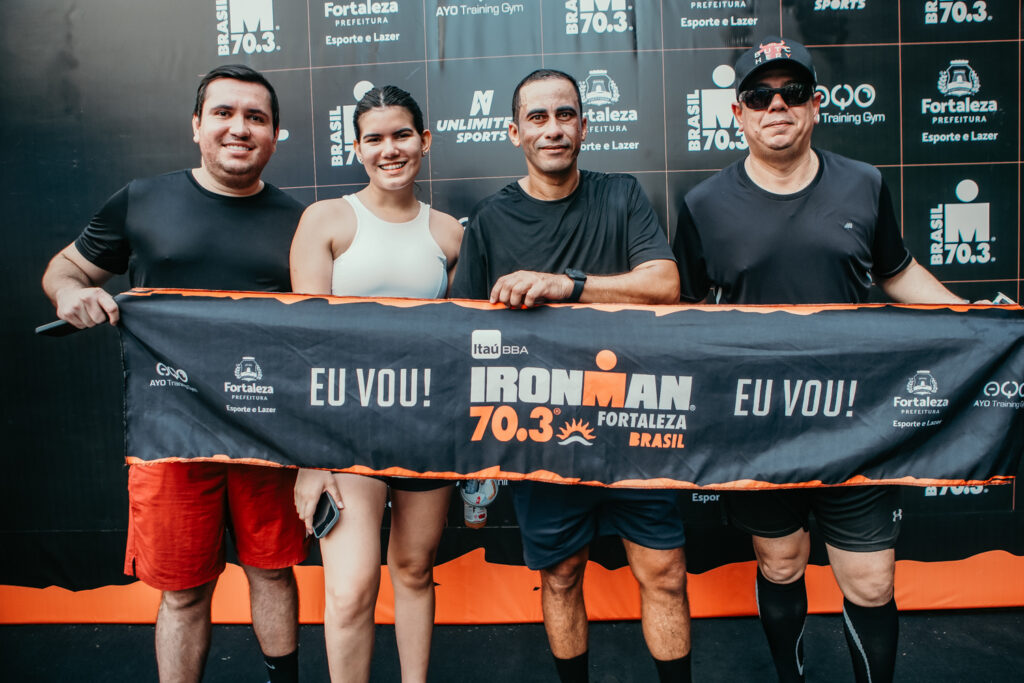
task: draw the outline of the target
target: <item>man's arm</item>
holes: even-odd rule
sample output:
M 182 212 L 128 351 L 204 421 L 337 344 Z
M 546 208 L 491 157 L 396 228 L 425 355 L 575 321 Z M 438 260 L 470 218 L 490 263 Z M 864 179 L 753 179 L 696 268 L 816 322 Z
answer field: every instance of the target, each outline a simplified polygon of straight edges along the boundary
M 589 275 L 579 299 L 580 303 L 611 303 L 666 304 L 678 303 L 679 297 L 679 280 L 675 262 L 665 259 L 655 259 L 640 264 L 627 273 L 615 275 Z M 490 293 L 490 303 L 502 303 L 513 308 L 534 306 L 546 302 L 557 303 L 565 300 L 572 294 L 573 280 L 564 274 L 541 273 L 533 271 L 516 271 L 498 279 Z
M 78 328 L 92 327 L 107 321 L 115 325 L 119 319 L 119 310 L 111 295 L 100 287 L 115 274 L 93 264 L 83 257 L 73 242 L 59 252 L 50 262 L 42 278 L 42 288 L 56 308 L 57 316 Z
M 954 294 L 943 285 L 921 265 L 915 259 L 907 267 L 895 275 L 879 282 L 880 286 L 891 299 L 902 303 L 966 304 L 970 302 Z

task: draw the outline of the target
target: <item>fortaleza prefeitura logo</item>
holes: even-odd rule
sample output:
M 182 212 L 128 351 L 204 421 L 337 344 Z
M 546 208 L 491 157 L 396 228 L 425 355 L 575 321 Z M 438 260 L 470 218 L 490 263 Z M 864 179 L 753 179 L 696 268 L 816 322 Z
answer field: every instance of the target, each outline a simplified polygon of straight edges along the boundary
M 992 117 L 999 112 L 998 100 L 975 97 L 983 89 L 980 76 L 966 59 L 951 59 L 947 67 L 939 72 L 936 85 L 940 97 L 927 97 L 920 100 L 920 114 L 925 117 L 931 125 L 940 127 L 957 126 L 957 130 L 946 132 L 923 131 L 921 140 L 925 143 L 934 144 L 970 142 L 996 142 L 999 132 L 983 130 L 990 122 Z
M 943 422 L 941 416 L 949 404 L 949 399 L 939 395 L 939 383 L 930 370 L 918 370 L 914 375 L 908 378 L 904 386 L 906 394 L 893 396 L 892 405 L 901 415 L 893 420 L 892 426 L 901 429 L 938 426 Z
M 224 406 L 228 413 L 254 413 L 269 414 L 276 413 L 276 408 L 269 404 L 274 394 L 274 385 L 263 383 L 264 373 L 262 368 L 254 356 L 242 356 L 239 362 L 235 364 L 232 373 L 233 379 L 224 381 L 223 386 L 223 392 L 231 403 Z
M 471 441 L 555 443 L 561 446 L 601 444 L 645 448 L 683 449 L 687 412 L 692 411 L 692 376 L 615 372 L 619 360 L 612 350 L 602 349 L 593 358 L 597 369 L 494 365 L 471 366 L 469 418 L 474 419 Z M 479 360 L 500 358 L 509 344 L 502 344 L 499 337 L 479 335 L 480 329 L 473 334 L 480 345 L 472 347 L 472 356 Z

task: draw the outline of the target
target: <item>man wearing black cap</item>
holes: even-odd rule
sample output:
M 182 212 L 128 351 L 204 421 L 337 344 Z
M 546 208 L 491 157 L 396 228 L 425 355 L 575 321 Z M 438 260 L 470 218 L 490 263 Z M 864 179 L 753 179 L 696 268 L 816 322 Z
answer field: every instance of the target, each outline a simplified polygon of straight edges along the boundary
M 864 303 L 873 281 L 896 302 L 965 304 L 917 263 L 904 246 L 887 187 L 876 168 L 811 146 L 811 134 L 818 117 L 821 95 L 815 92 L 816 75 L 808 49 L 789 39 L 767 37 L 740 56 L 735 65 L 738 99 L 731 107 L 749 146 L 749 154 L 687 193 L 673 244 L 681 275 L 681 299 L 702 302 L 711 290 L 715 303 L 740 304 Z M 893 596 L 894 548 L 902 515 L 898 487 L 874 486 L 735 493 L 725 497 L 732 524 L 752 534 L 757 563 L 757 605 L 779 677 L 782 681 L 803 681 L 802 633 L 808 606 L 803 576 L 809 556 L 808 514 L 813 511 L 823 536 L 836 580 L 844 595 L 844 624 L 857 681 L 890 681 L 893 675 L 899 619 Z

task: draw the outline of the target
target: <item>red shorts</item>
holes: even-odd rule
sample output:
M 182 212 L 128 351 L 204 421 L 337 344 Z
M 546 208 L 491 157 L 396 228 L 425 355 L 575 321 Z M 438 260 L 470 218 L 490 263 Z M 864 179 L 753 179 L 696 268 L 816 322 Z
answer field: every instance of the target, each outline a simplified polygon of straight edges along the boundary
M 289 567 L 305 559 L 308 547 L 304 525 L 295 511 L 293 491 L 297 470 L 250 465 L 199 462 L 195 463 L 159 463 L 131 466 L 129 470 L 129 526 L 124 572 L 159 590 L 183 590 L 204 584 L 216 578 L 225 568 L 225 529 L 231 529 L 240 563 L 257 568 L 274 569 Z

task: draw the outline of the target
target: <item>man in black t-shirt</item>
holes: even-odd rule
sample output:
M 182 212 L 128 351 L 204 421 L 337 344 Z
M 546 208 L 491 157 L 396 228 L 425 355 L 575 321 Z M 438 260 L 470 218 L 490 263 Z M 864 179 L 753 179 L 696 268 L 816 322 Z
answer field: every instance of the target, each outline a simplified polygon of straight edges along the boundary
M 79 328 L 119 322 L 119 307 L 101 285 L 118 273 L 128 272 L 131 286 L 289 291 L 288 248 L 303 208 L 300 203 L 261 180 L 261 173 L 275 150 L 279 127 L 278 101 L 273 88 L 261 74 L 245 66 L 221 66 L 206 74 L 199 86 L 191 125 L 202 157 L 200 167 L 134 181 L 110 198 L 77 239 L 52 258 L 43 278 L 43 288 L 56 307 L 58 316 Z M 213 462 L 134 462 L 129 452 L 129 524 L 125 571 L 163 592 L 156 622 L 156 652 L 160 680 L 199 681 L 210 644 L 210 608 L 215 584 L 224 567 L 225 530 L 230 527 L 239 558 L 249 582 L 253 624 L 272 682 L 298 681 L 297 592 L 292 566 L 306 558 L 305 530 L 292 504 L 295 470 Z
M 524 151 L 529 174 L 479 203 L 467 225 L 451 296 L 484 299 L 516 308 L 547 302 L 671 303 L 678 300 L 678 284 L 672 254 L 653 210 L 634 177 L 578 170 L 577 159 L 587 128 L 576 80 L 560 71 L 536 70 L 515 88 L 510 140 Z M 524 482 L 515 487 L 515 504 L 528 567 L 540 570 L 544 623 L 561 681 L 587 681 L 587 621 L 582 588 L 590 541 L 601 533 L 621 536 L 629 563 L 641 589 L 643 631 L 662 681 L 690 681 L 689 611 L 685 587 L 684 537 L 677 493 L 670 491 L 638 491 Z
M 811 147 L 811 135 L 820 104 L 813 64 L 805 47 L 789 39 L 766 38 L 736 61 L 738 102 L 731 105 L 749 146 L 749 155 L 694 188 L 686 196 L 674 241 L 684 301 L 701 302 L 713 291 L 715 303 L 742 304 L 864 303 L 873 280 L 896 301 L 920 303 L 964 303 L 915 262 L 903 244 L 888 191 L 877 168 Z M 756 581 L 758 608 L 780 680 L 803 681 L 802 633 L 808 605 L 803 577 L 809 556 L 808 514 L 813 511 L 823 536 L 836 580 L 844 595 L 844 624 L 857 680 L 879 682 L 892 680 L 898 633 L 898 615 L 893 597 L 894 547 L 902 515 L 896 486 L 830 488 L 727 494 L 725 498 L 732 524 L 752 534 L 758 565 Z

